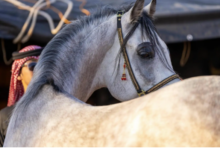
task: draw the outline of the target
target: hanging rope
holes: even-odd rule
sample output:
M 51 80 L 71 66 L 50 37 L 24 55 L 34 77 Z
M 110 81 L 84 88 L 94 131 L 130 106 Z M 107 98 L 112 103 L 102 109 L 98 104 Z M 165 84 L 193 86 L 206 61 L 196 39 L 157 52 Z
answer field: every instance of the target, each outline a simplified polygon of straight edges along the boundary
M 2 50 L 4 63 L 7 65 L 10 65 L 12 62 L 13 61 L 11 57 L 9 60 L 7 60 L 6 51 L 4 43 L 4 41 L 5 40 L 1 39 L 1 48 Z
M 17 51 L 21 50 L 21 44 L 20 41 L 17 45 Z
M 180 63 L 180 65 L 181 67 L 185 66 L 185 65 L 187 62 L 189 58 L 191 51 L 191 43 L 189 42 L 184 42 L 184 46 L 181 58 Z
M 83 13 L 88 16 L 90 15 L 90 12 L 86 9 L 84 7 L 87 1 L 85 0 L 76 0 L 83 3 L 79 6 L 79 8 L 81 11 Z
M 46 6 L 48 6 L 48 2 L 44 2 L 46 3 L 42 3 L 42 4 L 37 6 L 37 8 L 33 9 L 33 13 L 32 14 L 32 10 L 29 15 L 31 15 L 32 19 L 32 22 L 28 32 L 21 40 L 22 43 L 24 43 L 28 41 L 32 34 L 35 26 L 36 24 L 36 23 L 38 12 L 40 9 Z M 50 0 L 50 3 L 53 3 L 57 0 Z M 30 21 L 31 20 L 29 20 L 25 22 L 27 23 L 28 25 Z M 37 1 L 39 2 L 41 0 Z M 17 42 L 18 41 L 14 42 L 17 43 Z M 20 41 L 20 38 L 19 39 Z
M 47 7 L 45 8 L 49 8 L 51 5 L 51 4 L 49 0 L 46 0 L 47 6 L 46 4 Z
M 37 15 L 39 14 L 47 19 L 48 23 L 49 23 L 50 29 L 52 34 L 56 34 L 59 31 L 66 20 L 67 17 L 71 11 L 73 7 L 73 3 L 71 1 L 67 0 L 46 0 L 46 2 L 43 0 L 39 0 L 35 3 L 33 7 L 31 7 L 22 3 L 18 1 L 12 0 L 4 0 L 16 6 L 20 9 L 22 9 L 30 11 L 29 15 L 24 24 L 21 31 L 20 32 L 16 38 L 14 39 L 13 43 L 16 43 L 20 41 L 23 43 L 27 42 L 27 41 L 30 37 L 32 34 L 36 23 Z M 49 7 L 51 4 L 57 2 L 55 1 L 60 1 L 66 3 L 68 6 L 66 12 L 62 15 L 61 19 L 56 28 L 54 28 L 54 24 L 50 15 L 47 13 L 40 10 L 41 9 L 46 6 Z M 26 30 L 28 26 L 32 18 L 32 21 L 31 26 L 26 36 L 23 39 L 22 37 Z M 61 16 L 60 14 L 59 16 Z
M 18 43 L 16 42 L 20 41 L 28 26 L 30 21 L 31 21 L 33 13 L 35 12 L 36 7 L 40 5 L 41 2 L 42 4 L 43 0 L 39 0 L 30 10 L 30 12 L 21 30 L 17 37 L 14 39 L 13 43 Z
M 50 9 L 54 11 L 54 12 L 58 14 L 59 18 L 62 19 L 63 18 L 64 19 L 64 23 L 69 24 L 72 22 L 70 21 L 64 17 L 62 12 L 55 7 L 51 6 L 50 5 Z
M 20 32 L 16 38 L 14 39 L 13 44 L 18 43 L 18 51 L 20 50 L 21 46 L 20 40 L 23 43 L 27 42 L 31 36 L 33 32 L 34 28 L 36 24 L 37 16 L 38 14 L 42 16 L 47 19 L 50 29 L 50 30 L 52 34 L 56 34 L 61 28 L 64 22 L 65 23 L 69 23 L 71 22 L 66 19 L 73 7 L 73 3 L 71 1 L 67 0 L 45 0 L 47 1 L 41 0 L 36 1 L 32 0 L 24 0 L 35 4 L 31 7 L 27 5 L 16 0 L 4 0 L 18 7 L 18 9 L 21 9 L 30 11 L 30 12 Z M 52 17 L 47 13 L 40 10 L 45 7 L 46 5 L 46 8 L 50 8 L 59 15 L 60 19 L 61 19 L 56 28 L 55 29 Z M 60 11 L 54 7 L 51 6 L 51 4 L 57 2 L 55 1 L 60 1 L 66 3 L 68 6 L 66 11 L 64 15 L 63 15 L 61 11 Z M 7 61 L 6 51 L 3 38 L 2 40 L 1 38 L 1 44 L 3 56 L 4 63 L 9 66 L 12 62 L 13 61 L 12 58 L 8 60 Z M 26 35 L 24 37 L 24 35 L 31 20 L 32 20 L 31 25 Z
M 64 18 L 65 20 L 64 23 L 69 24 L 72 22 L 65 18 L 64 17 L 62 12 L 55 7 L 54 7 L 50 5 L 50 1 L 48 0 L 47 0 L 47 4 L 46 8 L 42 8 L 41 10 L 51 9 L 53 11 L 58 14 L 58 15 L 60 19 Z M 34 4 L 38 1 L 34 0 L 21 0 L 24 1 L 29 2 Z
M 3 60 L 6 65 L 10 65 L 13 61 L 11 57 L 8 61 L 7 58 L 6 51 L 4 41 L 4 39 L 1 39 L 1 47 L 3 55 Z M 21 48 L 21 43 L 18 43 L 17 47 L 17 51 L 19 51 Z

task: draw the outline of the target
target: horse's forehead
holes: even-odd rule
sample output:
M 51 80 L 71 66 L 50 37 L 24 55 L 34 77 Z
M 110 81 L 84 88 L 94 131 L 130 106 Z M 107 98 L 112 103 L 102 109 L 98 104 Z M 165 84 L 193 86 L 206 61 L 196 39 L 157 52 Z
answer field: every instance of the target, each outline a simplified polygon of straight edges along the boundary
M 150 41 L 149 37 L 145 36 L 147 35 L 142 33 L 145 31 L 142 30 L 140 25 L 139 25 L 134 32 L 134 33 L 128 40 L 127 45 L 134 46 L 136 47 L 140 44 L 144 42 L 150 42 Z

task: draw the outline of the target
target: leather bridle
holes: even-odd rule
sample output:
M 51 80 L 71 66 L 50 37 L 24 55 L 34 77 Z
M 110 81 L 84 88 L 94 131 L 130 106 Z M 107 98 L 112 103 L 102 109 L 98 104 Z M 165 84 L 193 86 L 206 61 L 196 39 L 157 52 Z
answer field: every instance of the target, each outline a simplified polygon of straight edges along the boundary
M 123 36 L 122 31 L 121 18 L 123 14 L 123 11 L 119 11 L 117 14 L 117 27 L 119 39 L 121 47 L 123 54 L 124 60 L 125 58 L 125 63 L 131 79 L 132 79 L 132 81 L 137 91 L 138 95 L 138 96 L 142 96 L 154 91 L 158 89 L 175 79 L 180 78 L 179 75 L 176 74 L 172 75 L 158 83 L 159 84 L 154 85 L 153 87 L 146 91 L 142 90 L 137 81 L 134 75 L 130 62 L 127 52 L 126 47 L 127 46 L 123 45 Z M 137 26 L 139 24 L 138 22 L 134 25 Z

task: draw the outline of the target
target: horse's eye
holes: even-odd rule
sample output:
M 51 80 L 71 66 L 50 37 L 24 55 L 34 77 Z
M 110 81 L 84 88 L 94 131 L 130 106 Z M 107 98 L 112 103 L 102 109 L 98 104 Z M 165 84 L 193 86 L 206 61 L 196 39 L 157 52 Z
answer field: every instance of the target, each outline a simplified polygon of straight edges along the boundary
M 145 42 L 141 44 L 137 47 L 137 54 L 142 58 L 150 59 L 154 57 L 154 53 L 152 45 L 148 42 Z
M 152 52 L 147 52 L 147 49 L 142 49 L 138 51 L 138 55 L 143 58 L 150 58 L 148 59 L 153 58 L 153 56 Z

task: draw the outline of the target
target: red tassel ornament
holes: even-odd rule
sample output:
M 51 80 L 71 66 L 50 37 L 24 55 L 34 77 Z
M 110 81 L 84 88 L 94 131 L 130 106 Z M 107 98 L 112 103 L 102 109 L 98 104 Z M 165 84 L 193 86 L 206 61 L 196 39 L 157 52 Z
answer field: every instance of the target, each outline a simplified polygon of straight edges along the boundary
M 125 73 L 126 64 L 124 62 L 123 69 L 123 73 L 121 79 L 123 81 L 127 80 L 126 77 L 126 71 Z

